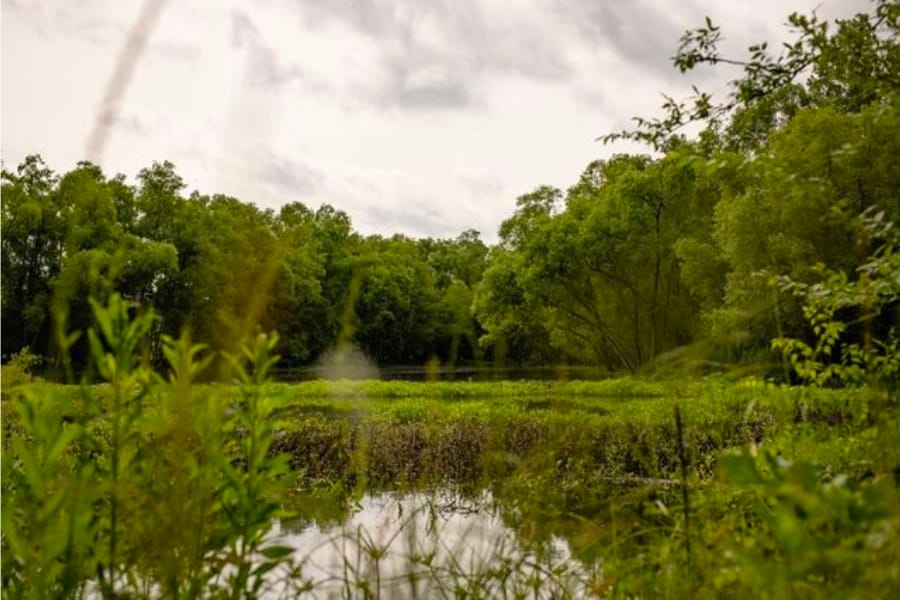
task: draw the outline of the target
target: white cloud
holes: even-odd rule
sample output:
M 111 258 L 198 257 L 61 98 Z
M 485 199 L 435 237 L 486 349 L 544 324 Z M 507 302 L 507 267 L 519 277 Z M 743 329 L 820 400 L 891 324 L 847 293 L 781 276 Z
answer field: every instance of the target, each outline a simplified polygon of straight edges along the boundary
M 271 208 L 297 199 L 313 207 L 326 202 L 349 213 L 356 227 L 366 233 L 455 236 L 461 230 L 474 227 L 493 240 L 500 221 L 513 211 L 516 197 L 542 184 L 566 188 L 590 161 L 634 146 L 603 147 L 594 138 L 627 125 L 631 116 L 655 114 L 662 91 L 684 95 L 693 81 L 720 91 L 735 73 L 717 69 L 681 77 L 668 64 L 682 30 L 700 23 L 707 13 L 722 25 L 727 48 L 738 52 L 756 40 L 787 38 L 783 24 L 788 11 L 810 12 L 820 0 L 799 0 L 791 8 L 776 0 L 749 3 L 636 1 L 627 3 L 538 0 L 512 3 L 441 0 L 430 2 L 275 0 L 168 3 L 110 124 L 110 135 L 102 163 L 106 171 L 133 174 L 155 160 L 173 160 L 191 188 L 228 194 Z M 2 1 L 2 156 L 11 165 L 30 153 L 40 152 L 56 170 L 67 170 L 85 156 L 85 145 L 117 56 L 143 4 L 137 1 L 87 0 L 78 3 Z M 818 12 L 830 18 L 868 7 L 855 0 L 827 0 Z

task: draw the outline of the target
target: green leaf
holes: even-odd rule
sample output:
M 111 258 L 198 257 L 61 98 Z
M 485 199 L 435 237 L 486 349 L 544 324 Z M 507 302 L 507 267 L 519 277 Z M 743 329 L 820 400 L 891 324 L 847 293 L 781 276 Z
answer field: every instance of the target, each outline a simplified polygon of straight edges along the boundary
M 290 555 L 294 553 L 294 548 L 289 546 L 281 545 L 273 545 L 261 549 L 260 553 L 267 558 L 278 560 Z
M 754 458 L 746 454 L 725 454 L 720 460 L 720 469 L 729 483 L 740 485 L 752 485 L 763 484 L 767 481 L 760 473 L 758 469 Z
M 110 311 L 93 298 L 89 298 L 89 301 L 93 310 L 94 317 L 106 339 L 111 345 L 115 345 L 115 340 L 113 332 L 113 327 L 110 315 Z

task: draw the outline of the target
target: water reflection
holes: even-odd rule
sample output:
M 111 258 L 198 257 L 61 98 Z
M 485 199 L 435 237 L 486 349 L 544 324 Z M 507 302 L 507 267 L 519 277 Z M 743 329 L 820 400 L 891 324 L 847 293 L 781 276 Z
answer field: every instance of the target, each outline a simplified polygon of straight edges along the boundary
M 480 597 L 583 597 L 588 576 L 583 566 L 573 560 L 567 544 L 561 538 L 552 538 L 539 547 L 526 547 L 503 520 L 498 508 L 487 493 L 471 498 L 448 491 L 428 494 L 380 494 L 363 497 L 343 523 L 330 525 L 307 521 L 275 522 L 271 536 L 272 542 L 294 547 L 292 574 L 282 573 L 282 589 L 274 585 L 271 597 L 287 597 L 304 592 L 304 597 L 321 598 L 343 597 L 422 598 L 456 596 L 463 592 Z

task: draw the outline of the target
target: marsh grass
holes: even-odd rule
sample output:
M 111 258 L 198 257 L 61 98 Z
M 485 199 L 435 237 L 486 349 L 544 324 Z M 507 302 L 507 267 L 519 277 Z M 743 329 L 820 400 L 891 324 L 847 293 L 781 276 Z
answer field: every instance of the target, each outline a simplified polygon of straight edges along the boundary
M 278 597 L 305 594 L 346 597 L 718 597 L 815 597 L 828 592 L 848 596 L 889 594 L 900 589 L 900 412 L 896 395 L 867 388 L 835 390 L 781 387 L 755 380 L 702 379 L 660 382 L 631 379 L 597 382 L 314 382 L 292 385 L 270 383 L 274 339 L 260 335 L 227 359 L 236 385 L 196 384 L 211 355 L 187 340 L 165 340 L 166 374 L 154 373 L 142 357 L 144 323 L 114 297 L 107 306 L 94 305 L 96 325 L 89 337 L 100 385 L 68 386 L 25 380 L 3 389 L 2 581 L 4 597 Z M 441 510 L 433 503 L 408 509 L 387 539 L 361 528 L 343 529 L 328 542 L 341 546 L 340 561 L 324 571 L 313 566 L 315 549 L 298 549 L 277 536 L 272 525 L 289 517 L 325 524 L 352 522 L 352 510 L 370 495 L 388 491 L 412 494 L 450 488 L 471 499 L 488 490 L 500 518 L 516 539 L 498 537 L 487 556 L 466 557 L 447 530 L 422 547 L 420 534 Z M 572 553 L 556 563 L 540 551 L 561 539 Z

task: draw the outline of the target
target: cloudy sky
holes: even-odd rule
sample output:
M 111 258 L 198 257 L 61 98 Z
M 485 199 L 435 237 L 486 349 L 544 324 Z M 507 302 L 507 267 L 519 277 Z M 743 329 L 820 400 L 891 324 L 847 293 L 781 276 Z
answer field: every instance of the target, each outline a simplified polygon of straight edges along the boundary
M 107 173 L 132 176 L 155 160 L 172 160 L 193 191 L 226 193 L 267 208 L 298 200 L 314 208 L 325 202 L 347 212 L 361 232 L 449 237 L 471 227 L 493 241 L 500 221 L 513 212 L 516 197 L 542 184 L 568 187 L 591 160 L 639 148 L 625 144 L 604 147 L 596 137 L 628 126 L 632 115 L 656 115 L 661 92 L 687 96 L 691 85 L 721 92 L 736 73 L 722 68 L 680 76 L 669 61 L 682 32 L 710 16 L 723 29 L 729 54 L 737 55 L 753 41 L 789 39 L 784 18 L 794 10 L 832 18 L 870 9 L 867 0 L 482 0 L 385 1 L 379 0 L 2 0 L 2 67 L 0 83 L 0 137 L 4 166 L 11 169 L 28 154 L 39 153 L 58 172 L 87 157 L 99 162 Z

